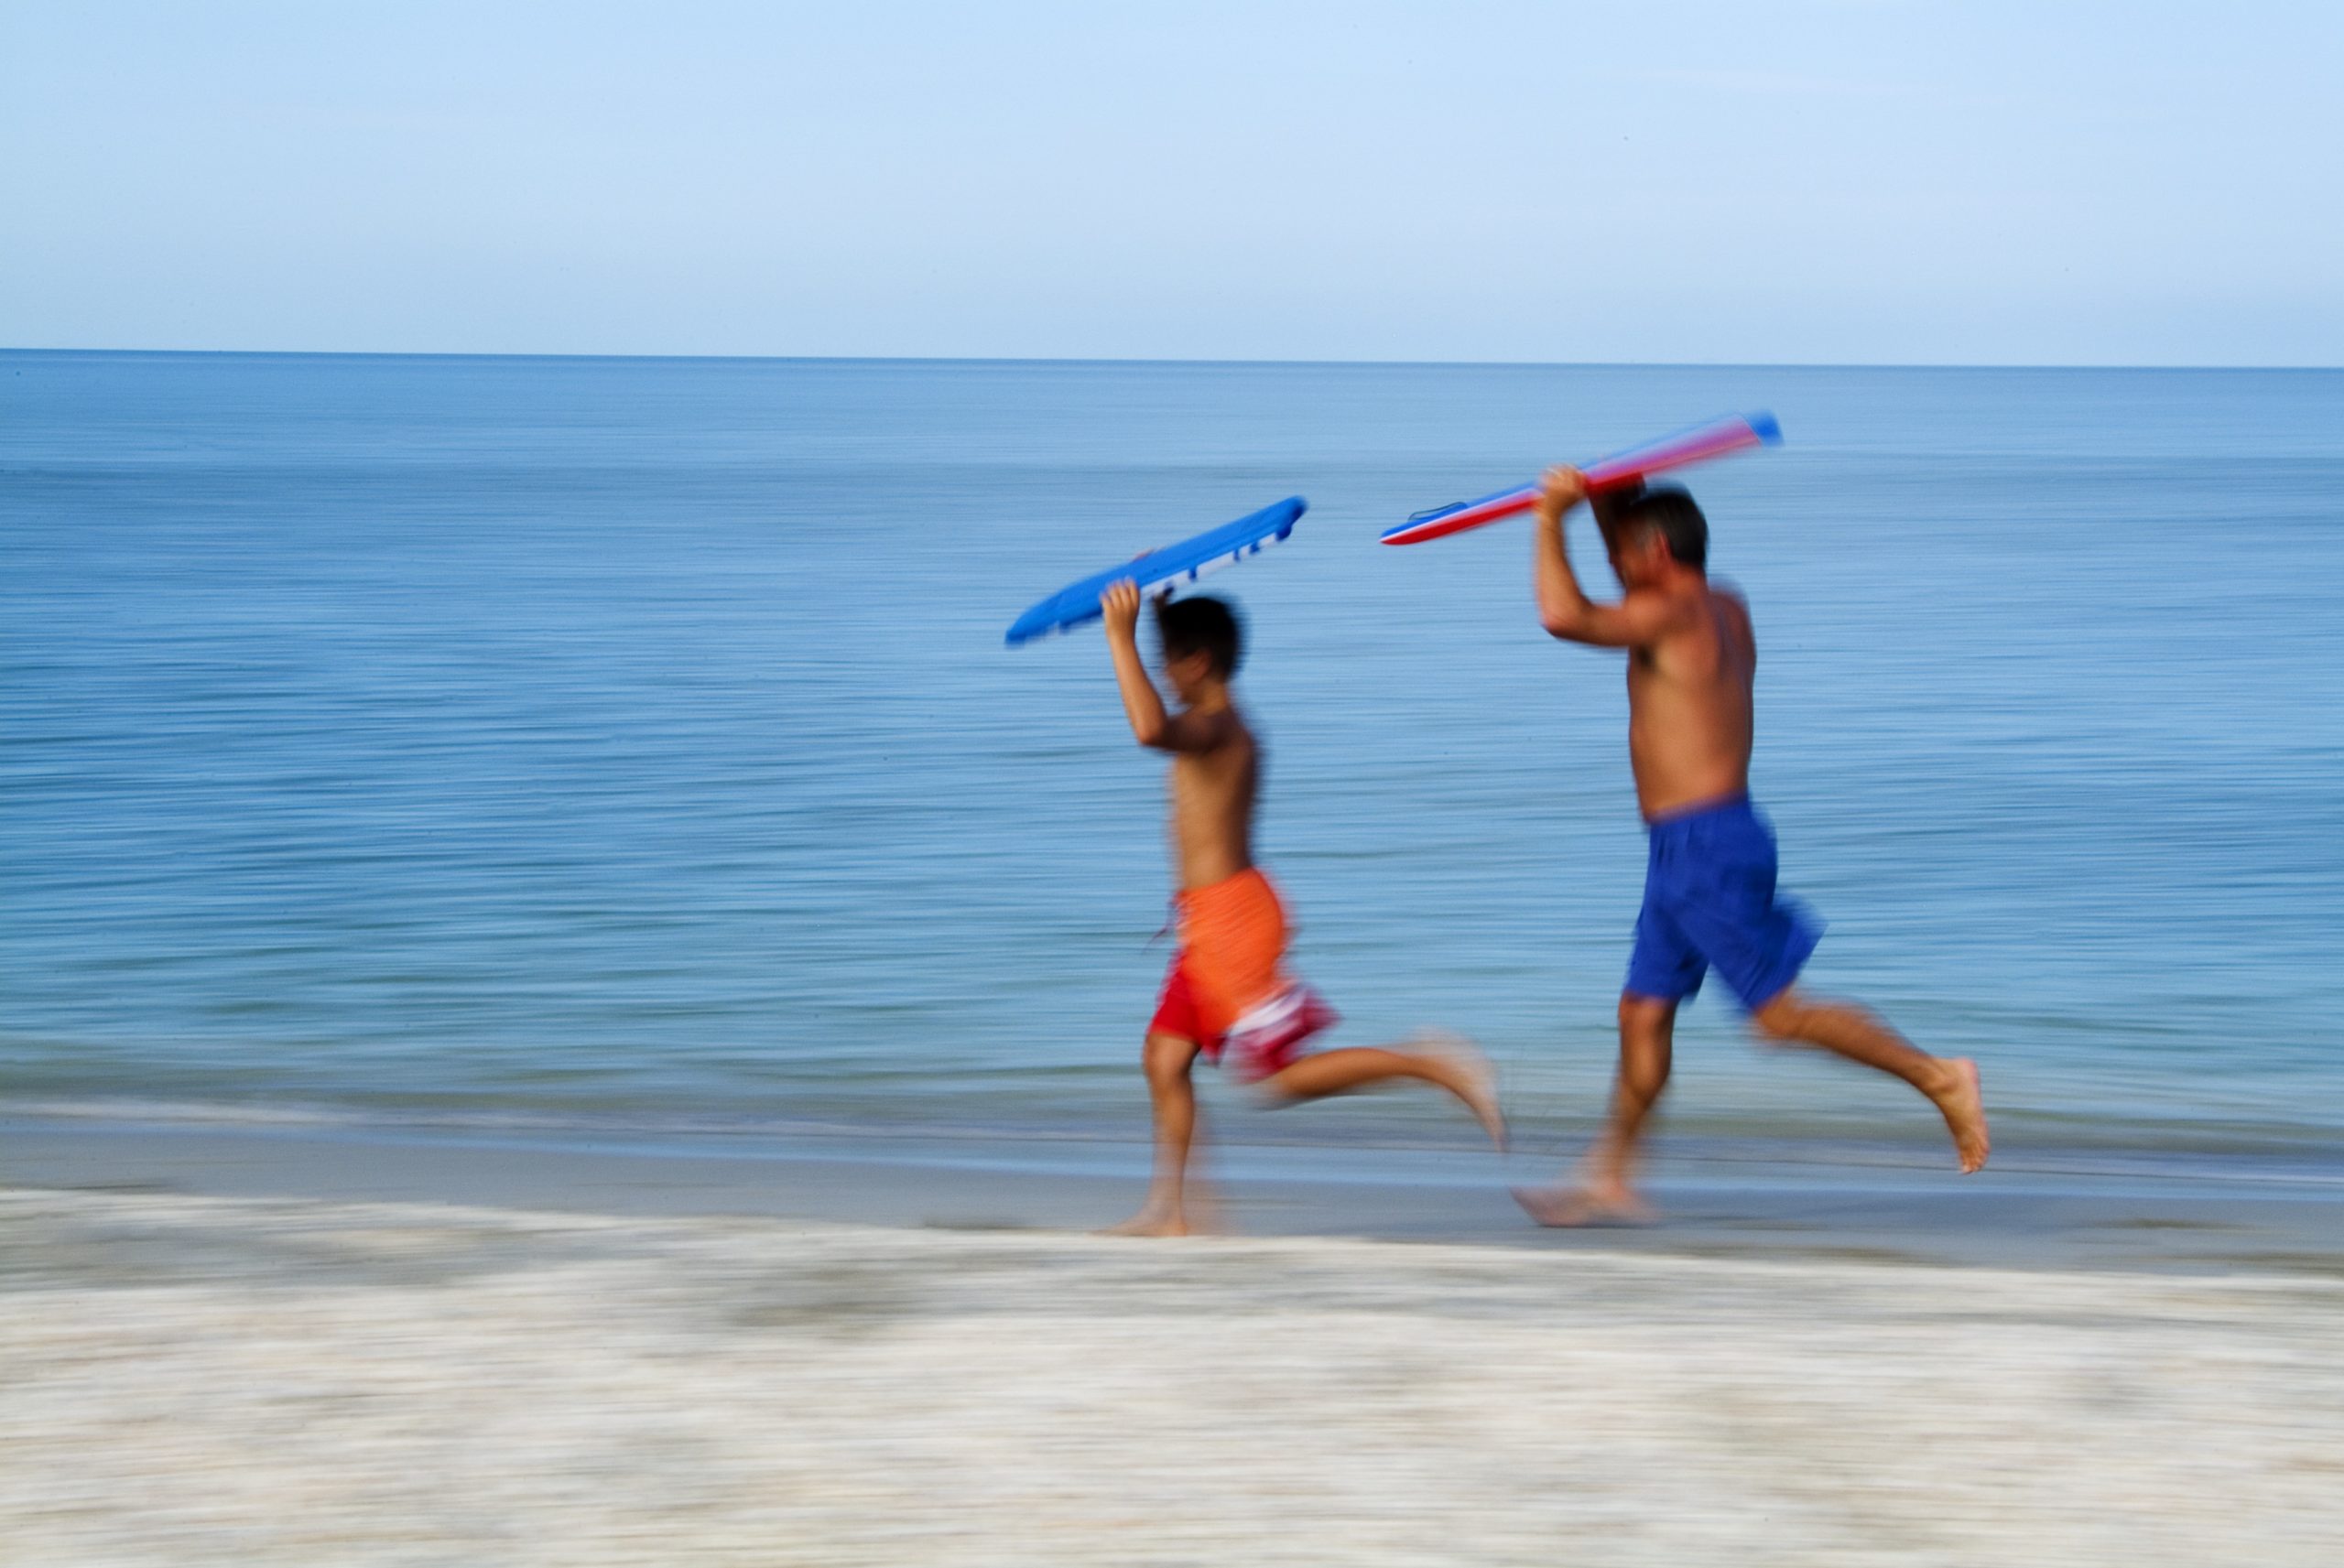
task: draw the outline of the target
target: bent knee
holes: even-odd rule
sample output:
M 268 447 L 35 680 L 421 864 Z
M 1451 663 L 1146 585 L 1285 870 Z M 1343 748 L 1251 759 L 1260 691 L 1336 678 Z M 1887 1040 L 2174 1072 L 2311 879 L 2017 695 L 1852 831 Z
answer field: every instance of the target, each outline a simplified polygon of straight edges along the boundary
M 1301 1103 L 1307 1097 L 1297 1093 L 1276 1074 L 1252 1082 L 1245 1088 L 1245 1095 L 1258 1108 L 1266 1110 L 1275 1110 Z
M 1750 1022 L 1753 1031 L 1767 1041 L 1780 1042 L 1803 1038 L 1807 1011 L 1806 1002 L 1794 989 L 1786 989 L 1751 1012 Z

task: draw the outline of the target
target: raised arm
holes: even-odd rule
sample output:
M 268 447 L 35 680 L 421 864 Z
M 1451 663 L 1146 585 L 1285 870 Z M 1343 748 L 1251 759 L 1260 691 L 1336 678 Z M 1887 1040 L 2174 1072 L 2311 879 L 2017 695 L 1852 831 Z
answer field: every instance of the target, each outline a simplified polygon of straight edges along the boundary
M 1142 599 L 1135 583 L 1126 579 L 1111 586 L 1101 599 L 1107 639 L 1124 709 L 1136 740 L 1145 747 L 1174 752 L 1199 752 L 1210 750 L 1225 737 L 1227 723 L 1226 715 L 1170 714 L 1147 673 L 1137 647 L 1136 625 Z
M 1568 466 L 1547 470 L 1536 513 L 1534 551 L 1534 582 L 1542 627 L 1555 638 L 1605 647 L 1647 646 L 1666 632 L 1679 611 L 1666 594 L 1633 590 L 1615 605 L 1590 601 L 1579 587 L 1563 542 L 1562 518 L 1588 494 L 1584 474 Z

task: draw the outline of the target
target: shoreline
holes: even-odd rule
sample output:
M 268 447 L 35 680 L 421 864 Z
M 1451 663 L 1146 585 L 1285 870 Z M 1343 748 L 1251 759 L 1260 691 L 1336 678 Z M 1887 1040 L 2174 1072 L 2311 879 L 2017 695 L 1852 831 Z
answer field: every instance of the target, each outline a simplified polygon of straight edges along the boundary
M 2344 1277 L 2344 1183 L 2321 1173 L 2040 1167 L 2013 1158 L 1971 1178 L 1891 1156 L 1872 1163 L 1698 1155 L 1661 1149 L 1651 1186 L 1663 1217 L 1657 1226 L 1548 1232 L 1529 1224 L 1507 1195 L 1507 1184 L 1556 1180 L 1559 1159 L 1458 1151 L 1231 1144 L 1214 1145 L 1206 1169 L 1234 1233 L 1679 1257 L 1858 1258 L 1937 1266 L 2209 1274 L 2245 1271 Z M 630 1141 L 408 1127 L 229 1126 L 0 1114 L 0 1188 L 351 1203 L 419 1203 L 610 1217 L 732 1217 L 928 1229 L 1082 1232 L 1112 1223 L 1135 1209 L 1146 1177 L 1147 1148 L 1136 1140 L 1047 1140 L 968 1130 L 949 1140 L 884 1129 Z
M 777 1104 L 545 1103 L 508 1098 L 306 1097 L 274 1089 L 260 1097 L 197 1098 L 27 1088 L 20 1075 L 0 1097 L 0 1126 L 125 1126 L 301 1132 L 311 1136 L 504 1138 L 581 1147 L 621 1145 L 689 1156 L 701 1147 L 780 1145 L 806 1140 L 856 1140 L 898 1145 L 997 1144 L 1030 1149 L 1044 1165 L 1047 1149 L 1123 1144 L 1146 1136 L 1145 1095 L 1105 1096 L 1090 1104 L 992 1091 L 797 1097 Z M 2344 1122 L 2226 1118 L 2204 1110 L 2187 1118 L 2150 1118 L 2116 1112 L 2085 1116 L 1993 1102 L 1996 1167 L 2040 1175 L 2155 1175 L 2178 1171 L 2207 1179 L 2344 1184 Z M 1716 1107 L 1671 1106 L 1661 1138 L 1672 1161 L 1933 1170 L 1945 1142 L 1937 1117 L 1894 1095 L 1894 1115 L 1845 1102 L 1824 1113 L 1771 1105 L 1722 1115 Z M 1302 1114 L 1263 1107 L 1226 1083 L 1210 1078 L 1199 1087 L 1214 1141 L 1249 1148 L 1360 1152 L 1362 1157 L 1480 1151 L 1480 1133 L 1443 1103 L 1372 1093 L 1316 1103 Z M 1558 1157 L 1583 1149 L 1603 1128 L 1600 1107 L 1513 1093 L 1506 1101 L 1517 1144 Z

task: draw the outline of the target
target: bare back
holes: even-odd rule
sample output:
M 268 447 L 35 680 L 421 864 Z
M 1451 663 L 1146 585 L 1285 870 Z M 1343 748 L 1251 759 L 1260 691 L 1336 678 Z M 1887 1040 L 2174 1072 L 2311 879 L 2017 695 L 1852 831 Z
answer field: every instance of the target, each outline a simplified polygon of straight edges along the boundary
M 1252 868 L 1251 832 L 1260 765 L 1259 746 L 1242 716 L 1232 705 L 1213 716 L 1217 722 L 1214 741 L 1202 751 L 1175 752 L 1167 771 L 1171 841 L 1177 881 L 1183 891 L 1207 887 Z
M 1755 662 L 1754 635 L 1747 605 L 1736 593 L 1695 581 L 1675 591 L 1682 596 L 1681 611 L 1663 633 L 1648 644 L 1628 649 L 1627 683 L 1630 705 L 1630 752 L 1642 812 L 1648 818 L 1746 791 L 1753 741 L 1753 693 Z

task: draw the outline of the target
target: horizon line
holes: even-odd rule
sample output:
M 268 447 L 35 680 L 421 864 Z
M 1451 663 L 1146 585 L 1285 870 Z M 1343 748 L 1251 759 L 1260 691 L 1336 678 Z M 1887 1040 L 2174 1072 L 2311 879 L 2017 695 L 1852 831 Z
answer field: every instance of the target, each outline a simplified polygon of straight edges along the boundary
M 12 355 L 552 361 L 758 363 L 1077 365 L 1190 365 L 1203 367 L 1572 369 L 1916 370 L 1950 371 L 2173 371 L 2328 373 L 2344 370 L 2344 364 L 1970 361 L 1497 360 L 1455 359 L 1302 359 L 1159 356 L 685 353 L 662 352 L 71 347 L 0 345 L 0 356 Z

